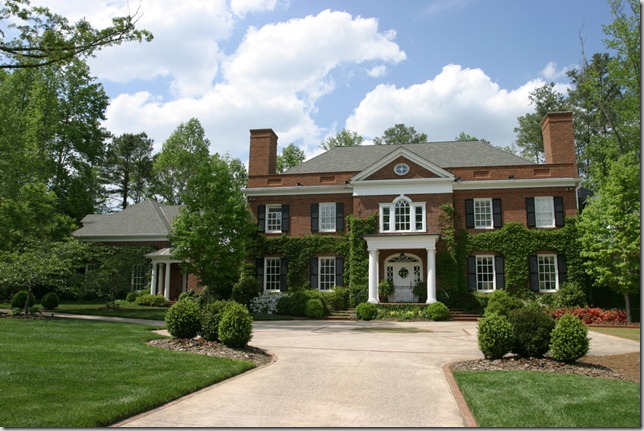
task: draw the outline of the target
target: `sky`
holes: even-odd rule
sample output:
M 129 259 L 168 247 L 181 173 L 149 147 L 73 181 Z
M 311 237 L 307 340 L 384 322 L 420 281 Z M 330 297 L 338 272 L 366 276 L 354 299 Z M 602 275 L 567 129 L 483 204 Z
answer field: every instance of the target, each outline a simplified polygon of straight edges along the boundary
M 154 140 L 154 153 L 178 126 L 194 117 L 200 121 L 210 142 L 211 153 L 228 154 L 248 163 L 249 129 L 272 128 L 279 137 L 279 149 L 294 142 L 309 158 L 321 152 L 320 143 L 344 128 L 358 132 L 368 143 L 399 122 L 427 134 L 429 141 L 452 141 L 461 131 L 501 147 L 513 145 L 518 117 L 534 111 L 529 99 L 529 92 L 552 81 L 564 93 L 571 83 L 565 73 L 583 63 L 583 56 L 606 51 L 602 26 L 613 22 L 607 0 L 236 0 L 33 0 L 31 4 L 42 4 L 74 21 L 85 16 L 95 27 L 109 26 L 111 17 L 137 12 L 141 15 L 137 25 L 155 34 L 152 43 L 133 42 L 103 49 L 88 61 L 92 74 L 98 78 L 110 98 L 104 125 L 113 135 L 144 132 Z

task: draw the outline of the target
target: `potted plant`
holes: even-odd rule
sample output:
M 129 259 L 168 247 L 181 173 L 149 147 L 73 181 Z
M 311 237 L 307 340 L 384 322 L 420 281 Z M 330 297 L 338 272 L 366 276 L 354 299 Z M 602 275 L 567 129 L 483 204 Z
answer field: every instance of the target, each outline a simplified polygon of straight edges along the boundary
M 394 294 L 394 286 L 392 280 L 383 279 L 379 284 L 378 289 L 379 297 L 381 302 L 389 302 L 389 297 Z
M 422 281 L 419 281 L 414 285 L 412 289 L 412 293 L 417 297 L 418 297 L 418 303 L 422 303 L 426 302 L 427 298 L 427 286 L 425 282 L 421 280 Z

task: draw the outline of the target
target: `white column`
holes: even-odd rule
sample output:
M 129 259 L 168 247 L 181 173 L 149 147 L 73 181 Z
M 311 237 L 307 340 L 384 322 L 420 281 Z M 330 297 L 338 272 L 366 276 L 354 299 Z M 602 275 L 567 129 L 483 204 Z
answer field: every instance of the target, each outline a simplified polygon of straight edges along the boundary
M 186 292 L 187 289 L 188 273 L 184 271 L 182 271 L 182 292 Z
M 156 262 L 152 264 L 152 271 L 150 289 L 150 294 L 155 295 L 156 293 L 157 281 L 158 265 Z
M 170 298 L 170 283 L 171 263 L 167 262 L 169 263 L 165 263 L 165 279 L 164 294 L 165 298 L 169 300 Z
M 429 304 L 437 302 L 436 293 L 436 279 L 435 256 L 435 247 L 425 249 L 427 250 L 427 299 L 426 303 Z
M 369 295 L 368 302 L 376 304 L 378 303 L 378 249 L 369 249 L 369 259 L 368 263 L 369 273 L 369 278 L 368 291 Z

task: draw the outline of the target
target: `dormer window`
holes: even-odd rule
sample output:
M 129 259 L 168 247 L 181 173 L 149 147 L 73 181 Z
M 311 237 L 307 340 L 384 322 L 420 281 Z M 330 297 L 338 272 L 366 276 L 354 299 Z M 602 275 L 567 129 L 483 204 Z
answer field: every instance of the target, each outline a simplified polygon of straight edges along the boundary
M 419 203 L 415 203 L 403 195 L 394 200 L 392 203 L 380 204 L 380 232 L 426 232 L 425 216 L 426 204 L 423 202 Z
M 407 164 L 403 163 L 398 163 L 400 164 L 395 165 L 394 170 L 395 173 L 400 176 L 407 174 L 409 171 L 409 167 Z

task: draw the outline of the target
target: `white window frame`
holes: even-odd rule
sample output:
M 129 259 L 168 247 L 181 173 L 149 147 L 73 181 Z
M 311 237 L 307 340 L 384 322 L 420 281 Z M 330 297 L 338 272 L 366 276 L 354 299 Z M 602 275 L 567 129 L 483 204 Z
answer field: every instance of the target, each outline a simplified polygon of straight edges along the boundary
M 281 292 L 281 258 L 277 257 L 266 257 L 264 260 L 264 274 L 263 287 L 265 292 Z
M 282 233 L 282 204 L 274 204 L 272 205 L 266 205 L 265 226 L 265 233 Z
M 493 203 L 491 198 L 477 198 L 473 199 L 474 211 L 474 228 L 479 229 L 494 229 Z
M 476 267 L 476 292 L 493 292 L 496 288 L 496 280 L 495 255 L 475 255 Z M 491 268 L 491 274 L 488 272 L 484 272 L 479 271 L 484 267 Z M 481 276 L 489 277 L 490 274 L 492 276 L 490 280 L 481 281 Z M 491 284 L 491 288 L 481 288 L 485 285 L 483 283 L 487 284 Z M 482 263 L 484 259 L 486 262 Z
M 539 292 L 554 292 L 558 291 L 559 285 L 559 278 L 557 260 L 557 254 L 539 254 L 537 257 L 537 262 L 539 286 Z M 554 283 L 554 288 L 547 288 L 543 286 L 552 286 Z
M 336 260 L 335 256 L 323 256 L 318 258 L 318 290 L 324 292 L 328 292 L 332 290 L 336 285 Z
M 336 232 L 336 203 L 335 202 L 331 203 L 319 203 L 318 228 L 319 232 Z
M 392 203 L 380 203 L 380 233 L 403 232 L 426 232 L 426 202 L 415 202 L 403 195 L 397 198 Z M 396 229 L 400 223 L 397 219 L 396 212 L 397 205 L 403 201 L 409 205 L 409 229 Z
M 406 175 L 409 171 L 410 170 L 408 165 L 405 163 L 397 163 L 399 164 L 395 165 L 394 170 L 395 173 L 400 176 Z
M 144 264 L 133 264 L 131 270 L 131 290 L 134 291 L 141 290 L 145 289 L 147 283 L 147 279 L 148 265 Z
M 554 200 L 552 196 L 543 196 L 539 197 L 534 197 L 535 213 L 535 228 L 550 228 L 555 227 L 555 221 Z

